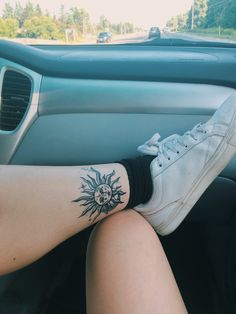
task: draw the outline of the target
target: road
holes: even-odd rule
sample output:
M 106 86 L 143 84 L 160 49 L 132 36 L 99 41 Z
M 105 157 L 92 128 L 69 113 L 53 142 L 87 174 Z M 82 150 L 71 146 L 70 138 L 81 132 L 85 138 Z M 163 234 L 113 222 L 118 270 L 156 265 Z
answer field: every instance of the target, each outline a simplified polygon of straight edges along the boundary
M 212 37 L 196 35 L 195 34 L 177 33 L 163 33 L 165 34 L 161 34 L 161 38 L 165 39 L 166 38 L 179 39 L 197 41 L 215 41 L 219 42 L 232 43 L 236 44 L 236 41 L 231 40 L 227 39 L 216 38 Z M 139 34 L 118 35 L 114 35 L 111 43 L 114 44 L 127 43 L 125 44 L 137 42 L 141 42 L 149 40 L 147 34 L 143 33 Z M 87 41 L 86 44 L 88 43 Z
M 207 36 L 204 35 L 204 36 L 192 34 L 180 33 L 164 33 L 166 34 L 162 34 L 162 38 L 171 38 L 187 40 L 198 41 L 214 41 L 219 42 L 232 43 L 236 44 L 236 41 L 223 38 L 219 38 Z
M 236 44 L 236 41 L 225 39 L 215 38 L 197 35 L 193 34 L 185 33 L 163 33 L 165 34 L 161 34 L 161 38 L 165 39 L 166 38 L 182 39 L 186 40 L 201 41 L 214 41 L 221 42 L 232 43 Z M 111 44 L 121 44 L 136 43 L 141 42 L 148 41 L 148 33 L 137 33 L 135 34 L 126 34 L 118 35 L 114 34 L 112 39 Z M 40 39 L 22 38 L 18 38 L 14 39 L 8 39 L 10 40 L 14 40 L 14 41 L 26 44 L 56 44 L 60 45 L 67 44 L 63 41 L 59 40 L 44 40 Z M 85 39 L 81 42 L 77 43 L 69 43 L 72 44 L 92 44 L 92 45 L 96 44 L 96 36 L 92 36 L 89 38 Z M 108 45 L 106 44 L 101 44 L 104 45 Z

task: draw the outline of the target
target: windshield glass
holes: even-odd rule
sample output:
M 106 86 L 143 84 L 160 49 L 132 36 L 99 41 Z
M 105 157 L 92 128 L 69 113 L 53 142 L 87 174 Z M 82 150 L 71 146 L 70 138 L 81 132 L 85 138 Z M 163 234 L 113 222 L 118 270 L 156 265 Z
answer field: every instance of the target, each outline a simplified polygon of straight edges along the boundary
M 6 1 L 0 0 L 0 38 L 8 39 L 27 44 L 112 44 L 153 42 L 165 39 L 172 39 L 202 42 L 206 41 L 236 44 L 236 0 L 144 0 L 118 0 L 79 0 L 49 0 L 26 0 L 16 1 L 12 0 Z M 110 40 L 102 41 L 97 41 L 98 37 L 108 36 Z

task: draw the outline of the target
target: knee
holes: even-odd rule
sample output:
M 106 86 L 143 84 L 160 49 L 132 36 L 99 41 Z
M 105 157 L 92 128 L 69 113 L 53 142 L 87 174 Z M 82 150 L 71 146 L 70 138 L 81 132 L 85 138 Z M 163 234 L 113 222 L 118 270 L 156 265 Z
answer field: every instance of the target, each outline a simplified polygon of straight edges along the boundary
M 145 235 L 150 236 L 156 236 L 155 232 L 149 223 L 138 213 L 133 210 L 125 210 L 114 214 L 108 217 L 99 223 L 96 227 L 94 231 L 96 236 L 103 236 L 109 234 L 109 238 L 117 238 L 118 235 L 119 238 L 128 239 L 133 236 L 138 237 L 140 234 L 143 238 Z
M 99 252 L 99 254 L 104 250 L 109 251 L 109 247 L 113 251 L 115 247 L 121 248 L 125 247 L 127 248 L 137 246 L 140 250 L 144 245 L 147 250 L 148 248 L 153 249 L 153 245 L 156 245 L 157 241 L 157 236 L 155 232 L 149 223 L 138 213 L 133 210 L 125 210 L 127 211 L 122 211 L 108 217 L 99 223 L 97 225 L 94 229 L 89 242 L 89 251 L 93 250 L 94 253 Z

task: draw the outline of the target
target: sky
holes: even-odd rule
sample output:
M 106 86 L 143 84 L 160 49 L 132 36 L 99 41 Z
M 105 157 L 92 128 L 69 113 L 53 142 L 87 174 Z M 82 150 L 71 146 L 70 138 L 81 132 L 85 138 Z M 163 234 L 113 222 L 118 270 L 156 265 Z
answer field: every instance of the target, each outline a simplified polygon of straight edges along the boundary
M 165 25 L 166 21 L 170 19 L 171 17 L 188 11 L 193 0 L 31 0 L 32 3 L 40 5 L 42 9 L 46 9 L 53 14 L 58 14 L 61 6 L 64 5 L 65 9 L 69 9 L 70 7 L 77 6 L 86 9 L 90 16 L 92 21 L 97 22 L 99 18 L 99 16 L 104 15 L 113 23 L 118 23 L 121 21 L 125 21 L 133 23 L 137 26 L 139 26 L 147 28 L 153 26 L 157 26 L 161 27 Z M 0 0 L 0 15 L 6 1 L 7 2 L 14 6 L 16 0 Z M 17 0 L 23 5 L 29 0 Z

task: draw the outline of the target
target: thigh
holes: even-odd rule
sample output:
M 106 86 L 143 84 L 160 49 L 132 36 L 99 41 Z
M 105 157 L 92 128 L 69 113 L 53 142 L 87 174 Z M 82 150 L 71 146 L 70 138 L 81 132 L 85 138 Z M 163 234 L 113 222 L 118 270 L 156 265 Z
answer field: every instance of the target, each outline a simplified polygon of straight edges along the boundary
M 88 314 L 140 314 L 146 313 L 150 314 L 163 313 L 187 313 L 176 283 L 168 262 L 159 240 L 155 232 L 142 216 L 132 210 L 120 212 L 109 217 L 97 225 L 92 234 L 89 243 L 87 255 L 86 278 L 87 310 Z

